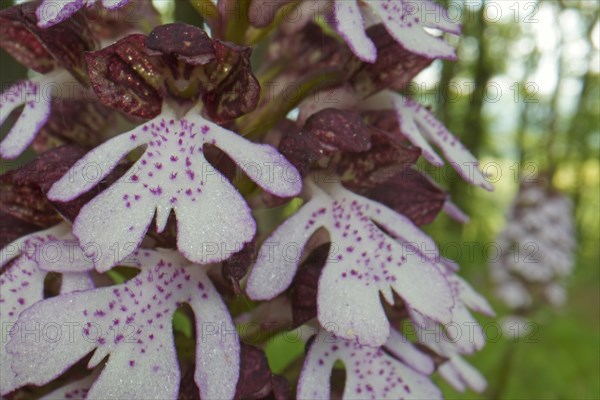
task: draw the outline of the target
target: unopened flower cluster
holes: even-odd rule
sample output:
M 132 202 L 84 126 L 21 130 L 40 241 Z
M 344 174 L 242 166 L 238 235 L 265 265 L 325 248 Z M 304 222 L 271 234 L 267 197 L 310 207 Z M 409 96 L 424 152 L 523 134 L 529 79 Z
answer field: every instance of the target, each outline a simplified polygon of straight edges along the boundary
M 29 77 L 5 89 L 0 98 L 0 122 L 11 127 L 0 145 L 2 159 L 15 159 L 30 148 L 37 154 L 31 162 L 0 176 L 3 223 L 0 286 L 2 337 L 0 352 L 1 395 L 6 397 L 91 398 L 314 399 L 335 396 L 351 399 L 441 398 L 430 377 L 436 371 L 458 390 L 484 390 L 486 380 L 462 358 L 482 348 L 485 339 L 471 312 L 493 314 L 488 303 L 457 275 L 458 266 L 440 255 L 434 241 L 419 228 L 444 211 L 460 222 L 468 220 L 435 182 L 415 167 L 419 157 L 436 166 L 450 165 L 469 183 L 491 190 L 474 157 L 423 104 L 400 94 L 417 74 L 438 58 L 455 59 L 455 51 L 443 35 L 459 35 L 462 27 L 432 0 L 230 1 L 193 1 L 204 25 L 164 24 L 150 0 L 40 0 L 25 2 L 0 12 L 0 46 L 30 70 Z M 246 343 L 236 329 L 240 321 L 262 324 L 275 318 L 280 331 L 301 327 L 306 346 L 302 370 L 293 376 L 272 373 L 260 342 Z M 408 339 L 401 328 L 411 326 L 417 337 Z M 337 379 L 342 364 L 346 381 Z

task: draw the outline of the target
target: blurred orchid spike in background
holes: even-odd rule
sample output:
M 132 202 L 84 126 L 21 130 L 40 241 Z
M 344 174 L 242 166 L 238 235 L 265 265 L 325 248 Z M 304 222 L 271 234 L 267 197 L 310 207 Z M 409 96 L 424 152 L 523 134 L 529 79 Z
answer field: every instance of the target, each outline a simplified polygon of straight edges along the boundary
M 524 313 L 529 309 L 534 309 L 544 303 L 557 307 L 564 305 L 566 298 L 565 282 L 571 273 L 574 265 L 575 234 L 572 217 L 572 205 L 570 200 L 558 192 L 549 188 L 547 182 L 541 178 L 535 178 L 522 184 L 507 215 L 507 225 L 499 235 L 498 242 L 503 249 L 502 256 L 497 262 L 491 265 L 491 275 L 496 287 L 498 297 L 511 308 Z
M 487 377 L 466 359 L 485 348 L 488 331 L 479 320 L 493 321 L 495 310 L 485 297 L 479 268 L 459 269 L 475 262 L 450 254 L 444 245 L 451 240 L 474 238 L 483 215 L 470 204 L 492 204 L 496 180 L 486 161 L 497 152 L 482 152 L 482 120 L 463 112 L 464 125 L 447 113 L 448 99 L 432 104 L 433 90 L 413 84 L 429 75 L 447 79 L 456 58 L 487 60 L 486 48 L 473 49 L 473 23 L 462 19 L 480 11 L 439 0 L 24 0 L 0 9 L 0 48 L 22 67 L 22 74 L 0 90 L 1 157 L 0 302 L 0 395 L 7 399 L 302 399 L 438 399 L 468 390 L 487 396 Z M 528 307 L 533 285 L 553 304 L 564 298 L 563 281 L 572 268 L 575 241 L 569 201 L 540 186 L 523 185 L 499 241 L 505 252 L 491 272 L 503 300 L 513 307 Z M 534 267 L 510 260 L 513 250 L 529 240 L 540 244 L 543 263 Z

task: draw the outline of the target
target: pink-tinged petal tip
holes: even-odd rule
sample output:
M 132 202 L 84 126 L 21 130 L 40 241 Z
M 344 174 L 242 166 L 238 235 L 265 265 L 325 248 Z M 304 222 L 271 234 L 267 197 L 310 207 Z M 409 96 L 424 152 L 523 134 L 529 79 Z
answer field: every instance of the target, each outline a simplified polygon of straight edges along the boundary
M 38 21 L 38 26 L 41 28 L 47 28 L 64 21 L 73 15 L 86 4 L 86 0 L 62 0 L 58 1 L 54 0 L 45 0 L 37 7 L 36 14 Z
M 12 128 L 0 144 L 0 157 L 8 159 L 13 159 L 19 156 L 29 145 L 35 138 L 42 127 L 50 117 L 51 108 L 50 101 L 45 95 L 42 95 L 39 84 L 32 81 L 22 81 L 9 88 L 0 95 L 0 125 L 7 119 L 11 112 L 23 105 L 23 110 Z
M 375 45 L 367 35 L 365 31 L 365 26 L 358 1 L 350 0 L 334 0 L 334 16 L 336 28 L 339 34 L 343 37 L 350 48 L 355 55 L 362 60 L 369 63 L 374 63 L 377 58 L 377 50 Z

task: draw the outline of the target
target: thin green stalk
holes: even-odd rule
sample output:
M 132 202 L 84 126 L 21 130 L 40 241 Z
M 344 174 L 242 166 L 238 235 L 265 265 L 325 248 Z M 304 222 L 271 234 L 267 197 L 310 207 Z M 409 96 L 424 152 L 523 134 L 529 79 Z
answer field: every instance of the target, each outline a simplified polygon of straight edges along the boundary
M 202 18 L 209 23 L 209 24 L 214 30 L 219 23 L 219 12 L 217 7 L 209 0 L 189 0 L 191 5 Z
M 254 45 L 262 40 L 281 24 L 285 17 L 291 15 L 294 10 L 298 7 L 301 2 L 300 0 L 295 0 L 295 1 L 284 6 L 279 9 L 276 14 L 272 22 L 267 26 L 263 28 L 258 28 L 250 27 L 247 33 L 247 44 L 250 46 Z
M 492 386 L 487 390 L 485 394 L 485 398 L 492 400 L 497 400 L 501 399 L 508 385 L 510 379 L 510 375 L 512 370 L 512 365 L 514 361 L 517 348 L 515 343 L 508 343 L 508 346 L 504 354 L 500 363 L 499 372 L 499 377 L 494 386 Z
M 225 16 L 227 23 L 225 35 L 226 40 L 239 44 L 245 44 L 246 34 L 247 31 L 250 26 L 249 17 L 249 10 L 250 0 L 239 0 L 235 3 L 235 7 L 232 14 Z

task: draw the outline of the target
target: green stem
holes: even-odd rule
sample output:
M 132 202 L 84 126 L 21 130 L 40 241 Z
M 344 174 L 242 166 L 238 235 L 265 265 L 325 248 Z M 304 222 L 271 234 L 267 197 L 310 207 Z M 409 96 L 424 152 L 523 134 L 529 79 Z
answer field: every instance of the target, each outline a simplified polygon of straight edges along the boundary
M 232 13 L 224 16 L 227 20 L 227 24 L 225 37 L 227 41 L 239 44 L 246 44 L 246 32 L 250 26 L 249 19 L 249 10 L 250 0 L 239 0 L 235 3 L 235 7 Z
M 258 28 L 250 27 L 247 34 L 247 44 L 250 46 L 254 45 L 262 40 L 272 32 L 276 28 L 279 26 L 286 16 L 292 15 L 295 9 L 300 5 L 301 1 L 299 0 L 295 0 L 295 1 L 282 7 L 277 12 L 272 22 L 267 26 L 263 28 Z
M 504 392 L 508 386 L 510 378 L 510 374 L 512 370 L 512 364 L 515 358 L 517 344 L 513 343 L 509 343 L 500 363 L 499 377 L 494 386 L 490 386 L 490 388 L 486 391 L 485 398 L 492 400 L 497 400 L 501 399 Z

